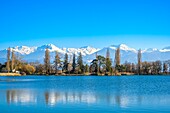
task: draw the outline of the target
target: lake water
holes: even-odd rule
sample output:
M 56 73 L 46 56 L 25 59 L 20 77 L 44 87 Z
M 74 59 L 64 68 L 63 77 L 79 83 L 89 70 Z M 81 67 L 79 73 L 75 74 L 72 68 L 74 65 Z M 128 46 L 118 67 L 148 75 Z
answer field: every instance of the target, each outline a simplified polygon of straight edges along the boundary
M 77 77 L 73 76 L 69 77 L 59 76 L 48 76 L 50 77 L 42 76 L 24 76 L 22 77 L 0 77 L 0 113 L 114 113 L 121 112 L 125 113 L 138 112 L 147 112 L 151 113 L 162 112 L 170 112 L 170 76 L 132 76 L 110 77 L 84 76 L 79 76 Z

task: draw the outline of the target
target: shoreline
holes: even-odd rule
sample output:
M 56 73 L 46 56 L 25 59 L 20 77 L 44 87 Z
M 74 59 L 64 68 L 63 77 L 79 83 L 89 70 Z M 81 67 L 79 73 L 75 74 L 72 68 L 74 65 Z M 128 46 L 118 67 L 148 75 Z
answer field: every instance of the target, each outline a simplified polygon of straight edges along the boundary
M 82 76 L 82 77 L 85 76 L 94 76 L 103 77 L 107 76 L 105 77 L 119 76 L 170 76 L 170 74 L 166 74 L 154 75 L 139 75 L 135 74 L 131 75 L 90 75 L 80 74 L 76 74 L 62 75 L 40 75 L 36 74 L 28 75 L 23 75 L 16 73 L 0 73 L 0 77 L 3 76 L 5 77 L 6 75 L 6 77 L 11 76 L 48 76 L 46 77 L 50 76 L 48 77 L 53 76 L 57 76 L 55 77 L 60 76 L 70 77 L 69 76 L 71 77 Z
M 0 76 L 21 76 L 21 74 L 15 73 L 0 73 Z

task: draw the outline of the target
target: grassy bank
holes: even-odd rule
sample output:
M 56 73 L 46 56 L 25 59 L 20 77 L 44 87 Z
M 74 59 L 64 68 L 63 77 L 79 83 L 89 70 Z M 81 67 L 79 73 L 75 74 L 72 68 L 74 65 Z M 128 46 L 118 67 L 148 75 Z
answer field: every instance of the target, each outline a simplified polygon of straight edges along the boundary
M 0 73 L 0 76 L 21 76 L 21 74 L 15 73 Z

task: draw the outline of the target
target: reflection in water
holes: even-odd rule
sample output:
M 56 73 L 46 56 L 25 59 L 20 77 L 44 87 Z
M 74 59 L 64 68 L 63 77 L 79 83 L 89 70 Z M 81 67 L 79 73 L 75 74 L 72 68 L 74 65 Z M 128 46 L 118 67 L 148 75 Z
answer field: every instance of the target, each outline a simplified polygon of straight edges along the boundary
M 49 93 L 50 92 L 46 92 L 44 93 L 45 99 L 45 101 L 47 105 L 55 105 L 60 99 L 60 95 L 57 93 L 53 92 Z
M 38 92 L 38 93 L 33 90 L 7 90 L 6 93 L 6 100 L 8 104 L 25 104 L 23 105 L 32 104 L 45 104 L 51 106 L 53 106 L 57 104 L 57 103 L 62 104 L 67 104 L 71 103 L 78 104 L 82 103 L 89 104 L 104 104 L 109 105 L 118 106 L 122 108 L 126 108 L 127 107 L 131 104 L 137 105 L 146 104 L 150 103 L 148 104 L 159 104 L 166 103 L 170 102 L 170 100 L 165 96 L 159 96 L 159 98 L 154 96 L 145 96 L 142 98 L 139 94 L 138 96 L 134 95 L 130 95 L 112 94 L 103 94 L 92 92 L 58 92 L 54 90 L 48 91 L 42 91 Z M 153 101 L 148 101 L 148 99 L 151 100 Z
M 7 102 L 8 104 L 13 103 L 19 103 L 24 104 L 33 103 L 37 103 L 37 99 L 33 93 L 31 91 L 27 90 L 7 90 L 6 93 Z
M 95 95 L 91 94 L 86 94 L 71 92 L 62 92 L 58 93 L 54 91 L 48 91 L 50 92 L 46 92 L 44 93 L 45 97 L 45 101 L 47 105 L 54 105 L 58 102 L 63 103 L 85 103 L 89 104 L 92 103 L 96 103 L 96 99 Z
M 10 77 L 10 79 L 17 79 L 12 82 L 0 82 L 0 106 L 3 108 L 2 113 L 30 113 L 33 109 L 35 112 L 33 113 L 59 113 L 57 112 L 63 113 L 72 112 L 77 113 L 81 112 L 96 113 L 101 113 L 124 112 L 143 112 L 147 111 L 156 112 L 163 112 L 170 111 L 169 104 L 170 106 L 170 78 L 165 76 L 166 77 L 144 77 L 146 76 L 122 77 L 37 77 Z

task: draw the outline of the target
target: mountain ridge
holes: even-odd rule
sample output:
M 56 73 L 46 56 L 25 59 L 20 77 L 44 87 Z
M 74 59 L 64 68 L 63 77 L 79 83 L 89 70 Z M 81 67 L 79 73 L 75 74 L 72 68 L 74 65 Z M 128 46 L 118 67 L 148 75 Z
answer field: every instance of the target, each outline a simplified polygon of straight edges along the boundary
M 99 55 L 106 56 L 106 52 L 109 48 L 110 54 L 110 58 L 111 56 L 112 61 L 114 61 L 115 50 L 119 47 L 120 47 L 121 53 L 121 63 L 123 63 L 126 61 L 134 63 L 136 63 L 138 50 L 135 49 L 130 47 L 125 44 L 113 45 L 108 46 L 101 49 L 92 47 L 93 46 L 83 46 L 79 48 L 60 48 L 53 44 L 46 44 L 38 47 L 32 46 L 34 47 L 24 46 L 18 46 L 10 48 L 18 54 L 22 56 L 23 60 L 29 62 L 33 62 L 37 61 L 43 63 L 44 56 L 46 48 L 48 48 L 50 52 L 51 58 L 53 60 L 55 56 L 55 51 L 57 51 L 60 55 L 62 60 L 64 58 L 64 54 L 66 54 L 66 52 L 69 56 L 73 56 L 71 55 L 76 54 L 77 57 L 80 52 L 81 52 L 83 56 L 84 63 L 88 63 L 89 64 L 95 57 L 96 53 Z M 170 46 L 169 46 L 162 49 L 153 48 L 143 49 L 142 51 L 142 55 L 143 61 L 152 61 L 159 60 L 163 61 L 168 60 L 170 59 Z M 0 63 L 4 63 L 5 60 L 3 59 L 6 59 L 7 49 L 3 49 L 5 50 L 0 50 Z

